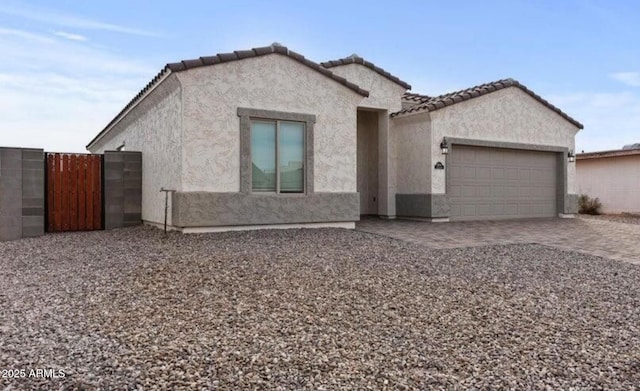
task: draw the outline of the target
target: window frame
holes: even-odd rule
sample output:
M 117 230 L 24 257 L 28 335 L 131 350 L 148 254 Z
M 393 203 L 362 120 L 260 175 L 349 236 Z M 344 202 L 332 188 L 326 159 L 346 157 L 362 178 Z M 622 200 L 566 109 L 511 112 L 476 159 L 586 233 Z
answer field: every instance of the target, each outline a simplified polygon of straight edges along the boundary
M 306 143 L 307 145 L 306 135 L 307 131 L 305 122 L 299 121 L 270 119 L 251 117 L 250 120 L 252 126 L 254 122 L 271 123 L 275 123 L 275 174 L 275 191 L 268 190 L 262 191 L 253 189 L 253 177 L 251 184 L 251 192 L 261 194 L 297 194 L 306 194 L 306 186 L 305 186 L 307 174 L 306 153 Z M 297 191 L 281 192 L 281 182 L 280 153 L 281 149 L 280 147 L 281 133 L 280 131 L 282 122 L 300 124 L 303 126 L 303 135 L 302 156 L 303 168 L 302 191 Z M 250 137 L 253 138 L 253 128 L 251 125 L 250 130 Z M 251 151 L 252 164 L 253 162 L 253 151 Z
M 314 173 L 314 127 L 316 120 L 316 116 L 311 114 L 285 112 L 245 108 L 237 108 L 240 124 L 240 193 L 258 196 L 296 197 L 305 196 L 314 193 L 313 183 Z M 253 191 L 252 174 L 251 127 L 253 121 L 269 121 L 276 122 L 276 191 Z M 280 122 L 295 122 L 302 123 L 304 127 L 303 169 L 303 192 L 280 192 L 280 169 L 279 165 L 280 153 Z

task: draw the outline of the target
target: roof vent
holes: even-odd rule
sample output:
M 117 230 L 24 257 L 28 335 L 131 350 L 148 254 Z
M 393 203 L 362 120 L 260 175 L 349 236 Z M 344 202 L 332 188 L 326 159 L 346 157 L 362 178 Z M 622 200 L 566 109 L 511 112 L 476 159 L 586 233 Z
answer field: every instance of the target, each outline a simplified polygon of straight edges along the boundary
M 640 149 L 640 143 L 635 143 L 633 144 L 626 145 L 621 149 L 625 150 L 629 150 Z

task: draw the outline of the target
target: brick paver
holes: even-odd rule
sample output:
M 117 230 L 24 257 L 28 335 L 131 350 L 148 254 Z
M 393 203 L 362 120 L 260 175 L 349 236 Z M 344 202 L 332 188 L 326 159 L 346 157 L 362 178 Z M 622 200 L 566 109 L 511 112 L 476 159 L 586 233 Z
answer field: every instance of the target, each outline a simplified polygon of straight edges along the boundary
M 406 220 L 385 220 L 374 218 L 367 218 L 357 223 L 356 229 L 362 231 L 390 237 L 435 248 L 453 248 L 503 244 L 536 243 L 613 259 L 627 261 L 640 264 L 640 225 L 626 224 L 612 221 L 580 218 L 570 219 L 549 219 L 436 223 Z

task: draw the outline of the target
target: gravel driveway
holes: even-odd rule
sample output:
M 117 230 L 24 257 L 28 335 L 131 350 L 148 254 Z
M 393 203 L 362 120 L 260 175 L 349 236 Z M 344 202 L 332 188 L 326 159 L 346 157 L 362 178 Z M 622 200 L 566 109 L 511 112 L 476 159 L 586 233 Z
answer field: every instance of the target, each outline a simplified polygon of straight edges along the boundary
M 439 389 L 500 388 L 523 389 L 635 389 L 640 383 L 640 266 L 536 245 L 514 245 L 439 250 L 360 232 L 335 229 L 239 232 L 203 235 L 162 234 L 158 229 L 142 227 L 104 232 L 48 235 L 40 238 L 0 243 L 0 370 L 45 368 L 64 372 L 64 378 L 0 378 L 0 389 L 229 389 Z

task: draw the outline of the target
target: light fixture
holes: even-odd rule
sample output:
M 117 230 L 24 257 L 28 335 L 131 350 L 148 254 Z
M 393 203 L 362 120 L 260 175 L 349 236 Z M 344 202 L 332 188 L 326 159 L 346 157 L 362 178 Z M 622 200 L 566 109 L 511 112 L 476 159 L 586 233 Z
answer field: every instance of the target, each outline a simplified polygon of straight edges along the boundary
M 569 150 L 568 153 L 568 162 L 573 163 L 571 162 L 575 162 L 575 155 L 572 150 Z
M 449 148 L 447 143 L 446 138 L 443 138 L 443 139 L 440 145 L 441 151 L 441 152 L 443 155 L 447 155 L 449 151 Z

